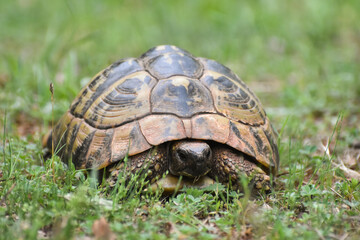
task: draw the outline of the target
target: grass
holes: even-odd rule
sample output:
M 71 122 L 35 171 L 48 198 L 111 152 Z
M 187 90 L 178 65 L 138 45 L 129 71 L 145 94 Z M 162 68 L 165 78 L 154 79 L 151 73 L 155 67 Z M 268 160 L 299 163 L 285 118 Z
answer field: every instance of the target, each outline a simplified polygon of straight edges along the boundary
M 97 1 L 93 0 L 55 1 L 17 0 L 0 2 L 0 120 L 1 131 L 0 154 L 0 239 L 22 239 L 53 238 L 58 239 L 98 237 L 102 234 L 110 239 L 116 237 L 130 239 L 230 239 L 234 238 L 253 239 L 358 239 L 360 235 L 360 177 L 348 169 L 359 170 L 360 72 L 360 2 L 356 0 L 256 1 L 190 1 Z M 215 59 L 233 69 L 260 98 L 274 126 L 278 129 L 281 164 L 275 188 L 272 193 L 257 200 L 250 200 L 226 189 L 209 193 L 194 188 L 164 200 L 157 195 L 141 194 L 119 182 L 121 191 L 110 192 L 105 185 L 97 189 L 95 177 L 85 177 L 85 173 L 63 165 L 56 157 L 45 163 L 42 157 L 41 136 L 51 127 L 52 107 L 49 84 L 54 83 L 54 118 L 58 119 L 67 109 L 81 87 L 95 74 L 119 58 L 139 55 L 151 47 L 161 44 L 174 44 L 186 49 L 195 55 Z

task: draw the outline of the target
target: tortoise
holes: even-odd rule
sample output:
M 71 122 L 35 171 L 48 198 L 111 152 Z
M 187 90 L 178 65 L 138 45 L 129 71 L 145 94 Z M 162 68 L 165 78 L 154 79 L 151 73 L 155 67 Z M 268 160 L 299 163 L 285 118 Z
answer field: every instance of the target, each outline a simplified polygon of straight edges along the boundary
M 279 164 L 279 156 L 276 140 L 277 136 L 259 100 L 240 78 L 229 69 L 216 61 L 194 56 L 181 48 L 170 45 L 162 45 L 150 49 L 138 58 L 127 58 L 119 60 L 100 72 L 83 88 L 54 128 L 44 139 L 43 145 L 51 152 L 55 145 L 57 155 L 65 162 L 71 160 L 77 169 L 102 169 L 106 167 L 111 169 L 110 178 L 116 178 L 118 174 L 117 167 L 127 155 L 127 166 L 130 173 L 135 173 L 146 167 L 146 178 L 155 186 L 161 185 L 171 192 L 179 178 L 183 179 L 182 184 L 206 186 L 216 181 L 225 184 L 230 184 L 233 189 L 242 189 L 241 176 L 245 176 L 253 190 L 263 190 L 268 191 L 270 187 L 270 176 L 276 174 Z M 159 177 L 168 174 L 164 179 Z

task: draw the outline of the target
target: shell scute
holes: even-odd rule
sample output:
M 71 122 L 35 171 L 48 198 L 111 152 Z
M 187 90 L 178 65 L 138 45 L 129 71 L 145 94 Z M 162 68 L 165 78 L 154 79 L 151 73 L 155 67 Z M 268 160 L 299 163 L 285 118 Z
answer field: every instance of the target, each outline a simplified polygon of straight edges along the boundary
M 102 95 L 94 101 L 84 115 L 84 117 L 91 126 L 104 129 L 118 126 L 125 122 L 128 122 L 143 116 L 149 114 L 151 109 L 150 102 L 150 95 L 152 88 L 156 85 L 156 80 L 147 73 L 143 71 L 125 77 L 119 80 L 111 87 L 104 91 Z
M 186 138 L 186 134 L 183 123 L 182 123 L 181 119 L 173 115 L 150 115 L 139 120 L 141 131 L 146 139 L 151 145 L 155 146 L 168 141 L 177 140 L 181 139 Z
M 149 59 L 152 59 L 157 57 L 161 55 L 173 53 L 178 53 L 191 56 L 191 54 L 185 50 L 180 48 L 176 46 L 170 45 L 159 45 L 161 46 L 157 46 L 150 49 L 141 56 L 140 59 L 141 59 L 145 62 L 149 61 Z
M 214 60 L 203 58 L 198 58 L 206 70 L 216 72 L 227 77 L 236 81 L 240 81 L 239 77 L 234 73 L 227 67 Z
M 78 95 L 70 107 L 71 113 L 77 117 L 83 117 L 85 113 L 96 100 L 108 89 L 114 84 L 121 79 L 125 77 L 130 74 L 143 70 L 143 67 L 139 63 L 137 59 L 130 58 L 121 60 L 111 65 L 111 66 L 97 74 L 89 83 Z
M 87 159 L 88 159 L 86 163 L 85 168 L 96 168 L 100 169 L 107 166 L 111 162 L 112 142 L 112 138 L 114 133 L 114 129 L 107 129 L 105 130 L 100 129 L 96 130 L 89 147 L 87 155 Z
M 87 156 L 89 148 L 96 131 L 94 129 L 88 133 L 87 133 L 82 129 L 89 129 L 84 125 L 88 125 L 87 124 L 83 124 L 78 133 L 77 140 L 78 145 L 76 145 L 75 150 L 71 151 L 73 152 L 72 158 L 74 164 L 77 169 L 82 169 L 86 168 Z
M 134 121 L 121 126 L 114 129 L 113 143 L 112 152 L 112 156 L 111 158 L 112 162 L 116 162 L 124 158 L 128 154 L 131 156 L 142 152 L 147 150 L 152 146 L 147 142 L 140 129 L 139 125 L 137 121 Z
M 190 117 L 197 113 L 202 112 L 215 112 L 211 94 L 208 89 L 204 86 L 197 80 L 190 79 L 185 77 L 172 77 L 172 78 L 160 81 L 154 88 L 151 95 L 152 111 L 154 113 L 171 113 L 176 115 L 180 117 Z
M 52 138 L 52 142 L 48 142 L 48 148 L 51 149 L 53 148 L 54 152 L 57 152 L 57 155 L 61 157 L 61 158 L 65 158 L 66 157 L 65 153 L 65 149 L 69 146 L 65 145 L 67 144 L 67 137 L 69 133 L 72 129 L 70 128 L 70 124 L 74 118 L 75 117 L 68 112 L 66 112 L 59 121 L 58 123 L 52 131 L 51 136 L 52 134 L 51 140 Z
M 230 121 L 230 131 L 229 138 L 226 144 L 247 154 L 254 157 L 265 167 L 270 168 L 275 172 L 278 167 L 278 159 L 279 159 L 277 146 L 276 146 L 275 142 L 268 137 L 269 134 L 272 134 L 273 130 L 271 126 L 267 121 L 264 125 L 260 126 L 251 126 L 245 125 L 241 123 Z
M 198 78 L 201 76 L 203 69 L 201 63 L 194 58 L 191 54 L 186 51 L 175 46 L 159 46 L 149 50 L 149 51 L 142 55 L 141 59 L 143 60 L 147 70 L 154 76 L 158 79 L 163 79 L 178 75 L 185 76 L 191 78 Z
M 246 124 L 253 125 L 260 125 L 264 124 L 266 115 L 258 101 L 252 97 L 252 93 L 247 89 L 243 88 L 239 83 L 223 75 L 216 72 L 206 70 L 204 76 L 199 80 L 202 82 L 209 88 L 211 92 L 213 97 L 216 110 L 232 120 L 242 122 Z
M 198 139 L 213 140 L 222 143 L 226 143 L 229 136 L 229 119 L 219 115 L 215 114 L 203 114 L 194 116 L 191 120 L 192 124 L 192 138 Z
M 175 52 L 177 53 L 169 53 L 162 55 L 150 60 L 147 66 L 148 71 L 154 76 L 159 79 L 169 78 L 173 76 L 180 75 L 185 76 L 191 78 L 197 78 L 201 75 L 202 71 L 202 67 L 198 61 L 191 56 Z

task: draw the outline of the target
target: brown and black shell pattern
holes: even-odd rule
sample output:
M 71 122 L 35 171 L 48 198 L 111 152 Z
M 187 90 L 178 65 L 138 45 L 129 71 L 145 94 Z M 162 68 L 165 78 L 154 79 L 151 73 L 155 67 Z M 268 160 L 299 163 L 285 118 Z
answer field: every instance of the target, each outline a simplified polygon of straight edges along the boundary
M 65 162 L 71 159 L 77 168 L 102 168 L 121 160 L 127 155 L 131 156 L 140 153 L 165 142 L 183 139 L 197 139 L 210 140 L 225 144 L 246 154 L 253 157 L 270 172 L 275 173 L 278 167 L 279 159 L 275 133 L 258 99 L 239 78 L 228 68 L 215 61 L 204 58 L 196 58 L 186 51 L 174 46 L 165 45 L 152 48 L 139 58 L 127 58 L 114 63 L 99 73 L 84 87 L 55 127 L 47 141 L 47 146 L 50 150 L 53 138 L 56 153 Z

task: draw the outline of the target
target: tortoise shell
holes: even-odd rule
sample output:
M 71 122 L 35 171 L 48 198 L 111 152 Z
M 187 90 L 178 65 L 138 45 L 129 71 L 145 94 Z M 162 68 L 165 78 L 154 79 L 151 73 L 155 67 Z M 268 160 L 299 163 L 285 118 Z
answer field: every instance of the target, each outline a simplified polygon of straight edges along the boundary
M 53 140 L 55 148 L 55 153 L 65 162 L 71 159 L 77 168 L 102 168 L 121 160 L 127 155 L 133 156 L 165 142 L 183 139 L 194 139 L 209 140 L 227 145 L 256 159 L 260 164 L 274 174 L 278 167 L 279 157 L 276 142 L 276 136 L 267 116 L 258 99 L 248 88 L 243 81 L 228 68 L 213 60 L 194 57 L 188 52 L 175 46 L 156 46 L 137 58 L 128 58 L 117 61 L 96 75 L 81 91 L 71 105 L 70 109 L 64 114 L 53 130 L 46 144 L 50 150 Z

